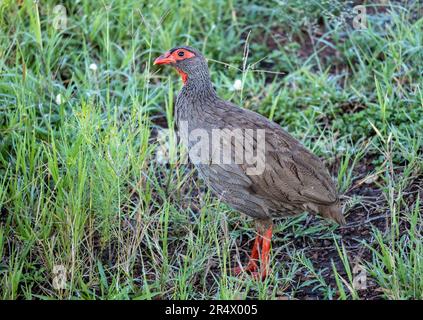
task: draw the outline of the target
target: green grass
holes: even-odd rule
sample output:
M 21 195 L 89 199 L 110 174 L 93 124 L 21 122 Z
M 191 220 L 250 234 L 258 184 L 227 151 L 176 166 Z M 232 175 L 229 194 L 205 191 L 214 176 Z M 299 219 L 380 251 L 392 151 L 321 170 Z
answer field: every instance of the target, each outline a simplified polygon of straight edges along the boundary
M 68 13 L 65 28 L 58 30 L 53 8 L 58 3 L 48 0 L 40 2 L 3 0 L 0 4 L 0 297 L 4 299 L 270 299 L 293 298 L 350 299 L 423 299 L 422 201 L 423 175 L 423 80 L 421 69 L 423 58 L 423 27 L 422 8 L 418 1 L 391 1 L 382 11 L 374 12 L 379 6 L 368 2 L 368 29 L 353 30 L 351 4 L 343 1 L 217 1 L 162 1 L 154 5 L 145 1 L 62 1 Z M 208 58 L 213 82 L 220 96 L 272 118 L 325 160 L 340 188 L 349 224 L 341 230 L 321 220 L 304 216 L 277 221 L 271 263 L 273 273 L 262 284 L 244 275 L 237 277 L 230 275 L 230 267 L 245 261 L 255 235 L 252 221 L 227 207 L 210 194 L 191 166 L 178 161 L 168 164 L 156 160 L 161 146 L 156 137 L 162 126 L 173 128 L 173 103 L 182 83 L 172 70 L 152 67 L 153 59 L 166 50 L 179 44 L 190 44 L 202 50 Z M 359 263 L 367 271 L 367 290 L 354 289 L 354 267 Z M 66 286 L 55 289 L 57 265 L 66 270 Z M 235 79 L 242 79 L 242 91 L 232 90 Z M 344 21 L 330 17 L 347 17 Z

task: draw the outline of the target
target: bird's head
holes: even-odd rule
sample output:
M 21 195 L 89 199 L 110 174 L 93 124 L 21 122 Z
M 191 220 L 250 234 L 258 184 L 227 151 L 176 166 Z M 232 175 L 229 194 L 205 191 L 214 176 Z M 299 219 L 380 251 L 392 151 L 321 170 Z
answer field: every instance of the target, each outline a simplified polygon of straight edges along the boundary
M 154 61 L 154 65 L 161 65 L 168 64 L 174 67 L 178 72 L 181 76 L 184 83 L 185 83 L 189 80 L 187 79 L 203 77 L 205 74 L 208 78 L 208 73 L 207 62 L 203 55 L 197 49 L 187 46 L 180 46 L 172 49 L 166 52 L 160 56 Z

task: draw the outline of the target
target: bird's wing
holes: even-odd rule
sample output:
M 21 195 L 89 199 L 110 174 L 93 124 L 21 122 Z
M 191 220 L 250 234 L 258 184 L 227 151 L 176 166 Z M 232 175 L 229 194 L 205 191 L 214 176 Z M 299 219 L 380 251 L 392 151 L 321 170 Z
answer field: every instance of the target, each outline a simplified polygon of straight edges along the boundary
M 264 198 L 281 201 L 286 203 L 301 204 L 312 203 L 320 205 L 329 205 L 338 201 L 338 197 L 335 186 L 327 170 L 321 160 L 301 145 L 301 143 L 286 132 L 279 125 L 256 113 L 245 109 L 238 108 L 236 109 L 232 108 L 228 112 L 226 119 L 236 119 L 236 122 L 225 121 L 225 125 L 232 128 L 237 127 L 259 129 L 265 129 L 265 141 L 257 141 L 257 136 L 254 137 L 253 147 L 257 152 L 257 144 L 261 143 L 265 143 L 264 157 L 265 167 L 262 174 L 252 175 L 248 174 L 247 169 L 250 167 L 244 163 L 240 166 L 251 181 L 250 191 Z
M 255 186 L 261 186 L 261 195 L 265 197 L 268 196 L 285 201 L 295 203 L 313 203 L 327 205 L 336 202 L 338 198 L 333 182 L 322 162 L 301 145 L 297 144 L 288 149 L 272 150 L 265 151 L 266 165 L 263 175 L 253 175 L 249 176 Z

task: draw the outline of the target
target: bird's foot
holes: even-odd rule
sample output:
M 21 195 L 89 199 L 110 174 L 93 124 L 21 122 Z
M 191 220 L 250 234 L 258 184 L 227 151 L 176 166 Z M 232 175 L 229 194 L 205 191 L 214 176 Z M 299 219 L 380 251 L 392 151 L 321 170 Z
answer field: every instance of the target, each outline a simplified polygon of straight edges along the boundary
M 272 226 L 270 226 L 265 232 L 263 236 L 259 235 L 257 236 L 255 241 L 253 247 L 249 262 L 246 268 L 238 267 L 232 269 L 232 274 L 238 275 L 246 271 L 251 273 L 251 276 L 255 279 L 259 280 L 263 280 L 267 277 L 269 269 L 270 242 L 272 235 Z M 260 259 L 260 270 L 258 267 L 258 262 Z
M 251 277 L 252 278 L 256 280 L 264 280 L 267 276 L 269 271 L 265 270 L 259 270 L 259 269 L 256 263 L 254 261 L 254 265 L 250 264 L 245 267 L 246 268 L 238 267 L 237 267 L 231 269 L 233 275 L 240 275 L 241 273 L 248 272 Z
M 256 260 L 250 259 L 249 263 L 248 264 L 245 268 L 239 266 L 234 268 L 232 268 L 232 274 L 237 275 L 238 275 L 244 272 L 256 272 L 258 268 Z
M 254 272 L 251 273 L 251 277 L 256 280 L 265 280 L 267 276 L 268 275 L 266 270 L 262 271 L 258 271 Z

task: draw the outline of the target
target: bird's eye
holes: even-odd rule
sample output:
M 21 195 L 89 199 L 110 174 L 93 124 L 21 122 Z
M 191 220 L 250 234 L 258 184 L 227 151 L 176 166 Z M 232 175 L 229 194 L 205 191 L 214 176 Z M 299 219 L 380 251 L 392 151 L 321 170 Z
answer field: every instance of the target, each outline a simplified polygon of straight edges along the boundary
M 179 51 L 178 54 L 178 56 L 183 57 L 184 56 L 184 52 L 183 51 Z

